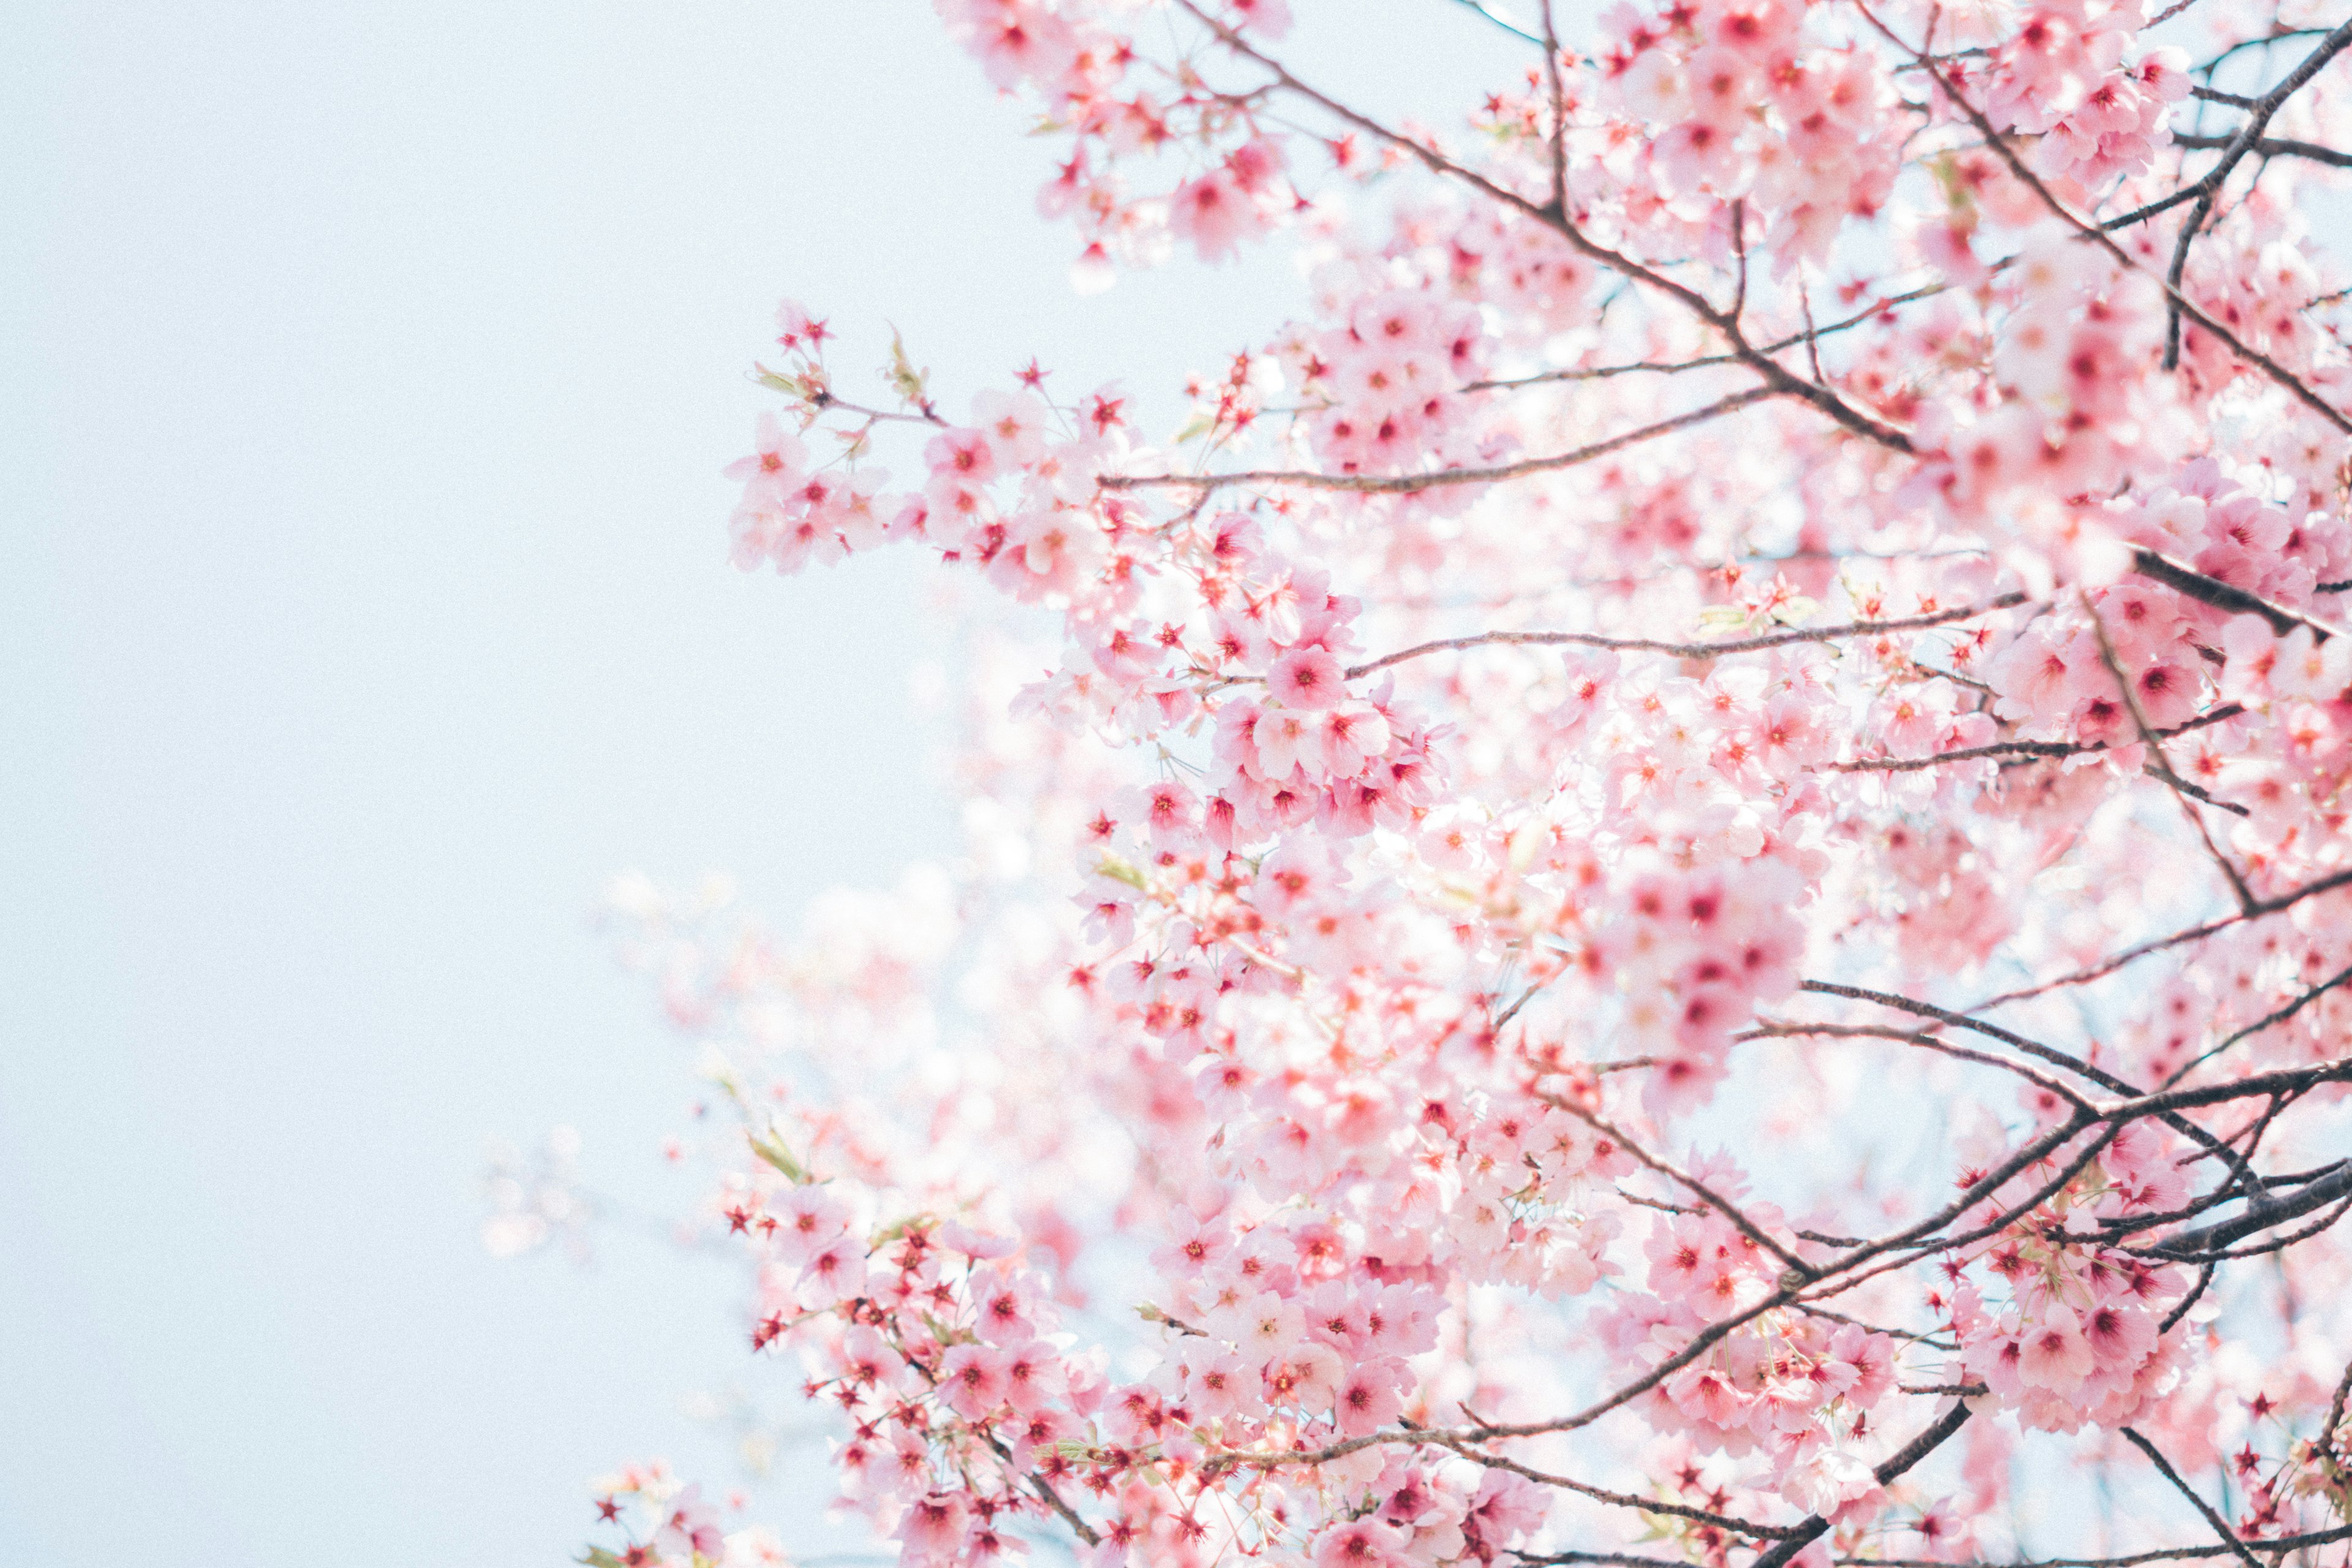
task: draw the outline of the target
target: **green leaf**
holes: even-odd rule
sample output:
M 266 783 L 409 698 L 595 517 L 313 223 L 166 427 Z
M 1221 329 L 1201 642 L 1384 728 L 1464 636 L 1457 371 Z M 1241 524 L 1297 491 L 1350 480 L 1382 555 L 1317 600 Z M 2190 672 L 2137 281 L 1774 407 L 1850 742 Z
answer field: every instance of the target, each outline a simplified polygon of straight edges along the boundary
M 1118 856 L 1105 853 L 1097 866 L 1097 872 L 1140 891 L 1149 891 L 1148 880 L 1142 870 Z
M 928 369 L 918 370 L 908 356 L 901 335 L 894 325 L 889 363 L 885 368 L 886 377 L 899 398 L 909 405 L 920 405 L 928 402 L 927 385 Z
M 747 1130 L 747 1138 L 756 1154 L 796 1184 L 807 1184 L 811 1180 L 810 1173 L 792 1154 L 780 1138 L 771 1135 L 763 1139 L 759 1133 Z

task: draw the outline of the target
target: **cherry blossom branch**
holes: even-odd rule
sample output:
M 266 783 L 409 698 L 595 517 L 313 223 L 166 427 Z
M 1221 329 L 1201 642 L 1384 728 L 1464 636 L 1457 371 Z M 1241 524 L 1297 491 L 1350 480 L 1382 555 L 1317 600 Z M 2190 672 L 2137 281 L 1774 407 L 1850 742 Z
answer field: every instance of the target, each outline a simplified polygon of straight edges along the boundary
M 1734 1330 L 1774 1310 L 1840 1294 L 1885 1268 L 1906 1266 L 1899 1258 L 1850 1279 L 1860 1264 L 1895 1251 L 1944 1250 L 1997 1234 L 2047 1201 L 2089 1164 L 2129 1121 L 2195 1106 L 2352 1079 L 2352 1057 L 2310 1068 L 2263 1075 L 2233 1084 L 2137 1096 L 2082 1110 L 2028 1142 L 1966 1188 L 1937 1213 L 1815 1268 L 1817 1280 L 1799 1301 L 1798 1290 L 1785 1285 L 1772 1296 L 1710 1325 L 1648 1373 L 1572 1415 L 1534 1423 L 1482 1424 L 1465 1435 L 1475 1439 L 1533 1436 L 1578 1429 L 1631 1401 L 1697 1359 Z M 1945 1226 L 2090 1128 L 2104 1123 L 2105 1129 L 2032 1193 L 1988 1223 L 1956 1237 L 1938 1237 Z
M 1022 1473 L 1022 1479 L 1029 1483 L 1037 1498 L 1047 1505 L 1067 1523 L 1076 1534 L 1089 1546 L 1100 1545 L 1100 1535 L 1060 1495 L 1049 1480 L 1034 1470 Z M 995 1454 L 1010 1467 L 1012 1460 L 1012 1451 L 1003 1441 L 988 1431 L 981 1430 L 976 1433 Z M 931 1367 L 915 1355 L 907 1354 L 906 1362 L 936 1390 L 939 1381 Z
M 2169 785 L 2177 794 L 2191 797 L 2202 804 L 2243 817 L 2252 817 L 2252 809 L 2244 805 L 2218 797 L 2203 786 L 2168 771 L 2160 772 L 2155 763 L 2147 763 L 2140 769 L 2143 774 L 2157 778 Z
M 2191 805 L 2139 703 L 2132 682 L 2122 668 L 2101 618 L 2085 593 L 2081 597 L 2082 605 L 2090 619 L 2102 662 L 2116 685 L 2140 741 L 2149 750 L 2156 775 L 2168 785 L 2205 850 L 2223 875 L 2242 911 L 2251 911 L 2257 900 L 2236 865 L 2222 852 L 2203 818 Z
M 2106 742 L 2076 742 L 2016 740 L 1948 751 L 1914 758 L 1863 758 L 1818 765 L 1832 772 L 1913 772 L 1954 762 L 2001 758 L 2052 760 L 2105 752 L 2114 748 Z M 2161 738 L 2172 738 L 2242 716 L 2246 710 L 2242 704 L 2231 701 L 2180 724 L 2154 731 Z M 2250 814 L 2244 806 L 2214 798 L 2185 779 L 2179 782 L 2210 804 L 2242 816 Z
M 1753 652 L 1798 643 L 1835 641 L 1849 637 L 1926 629 L 1966 620 L 2027 603 L 2027 595 L 2012 592 L 1982 604 L 1895 619 L 1854 622 L 1818 628 L 1796 629 L 1717 642 L 1676 642 L 1570 632 L 1491 632 L 1420 644 L 1348 668 L 1346 678 L 1355 679 L 1397 664 L 1432 654 L 1490 646 L 1578 646 L 1616 651 L 1660 653 L 1685 658 L 1709 658 L 1727 654 Z
M 1238 31 L 1205 13 L 1194 0 L 1174 0 L 1179 7 L 1212 31 L 1228 48 L 1272 73 L 1278 84 L 1350 125 L 1414 156 L 1433 173 L 1458 180 L 1559 233 L 1580 254 L 1632 280 L 1672 299 L 1726 338 L 1737 356 L 1764 377 L 1769 390 L 1803 399 L 1853 433 L 1906 455 L 1914 449 L 1906 434 L 1862 414 L 1827 389 L 1805 381 L 1749 343 L 1737 321 L 1698 290 L 1591 238 L 1562 206 L 1540 205 L 1456 162 L 1436 149 L 1395 132 L 1301 81 L 1277 61 L 1252 46 Z
M 2135 945 L 2092 964 L 2050 981 L 1990 997 L 1966 1009 L 1969 1014 L 2099 979 L 2143 957 L 2206 937 L 2248 921 L 2284 911 L 2308 898 L 2352 884 L 2352 868 L 2326 876 L 2287 893 L 2262 900 L 2255 910 L 2222 918 Z
M 1858 1280 L 1837 1281 L 1833 1277 L 1864 1261 L 1934 1235 L 1967 1210 L 2096 1122 L 2095 1115 L 2081 1113 L 2024 1145 L 1959 1194 L 1938 1213 L 1890 1236 L 1863 1245 L 1815 1271 L 1821 1279 L 1804 1301 L 1822 1300 L 1852 1288 Z M 1474 1437 L 1537 1436 L 1580 1429 L 1644 1394 L 1703 1355 L 1728 1334 L 1771 1311 L 1800 1303 L 1798 1289 L 1785 1284 L 1769 1298 L 1708 1325 L 1676 1352 L 1604 1397 L 1568 1415 L 1533 1423 L 1482 1424 L 1470 1433 Z M 2029 1211 L 2073 1176 L 2072 1169 L 2061 1172 L 2054 1183 L 2028 1201 Z M 2086 1163 L 2105 1142 L 2103 1138 L 2077 1159 L 2076 1167 Z
M 2132 556 L 2134 571 L 2189 597 L 2232 613 L 2256 615 L 2267 622 L 2276 635 L 2284 637 L 2299 626 L 2310 629 L 2317 642 L 2341 633 L 2343 629 L 2302 613 L 2287 610 L 2247 591 L 2208 575 L 2155 551 L 2137 547 Z
M 2208 1547 L 2159 1548 L 2134 1553 L 2105 1557 L 2023 1559 L 2000 1563 L 1985 1560 L 1956 1562 L 1945 1559 L 1878 1556 L 1831 1558 L 1833 1568 L 2137 1568 L 2149 1563 L 2201 1560 L 2231 1555 L 2231 1548 L 2219 1544 Z M 1603 1568 L 1688 1568 L 1687 1560 L 1570 1550 L 1546 1553 L 1512 1553 L 1517 1563 L 1532 1565 L 1594 1564 Z M 2241 1543 L 2253 1552 L 2280 1554 L 2352 1538 L 2352 1525 L 2325 1531 Z
M 2280 1069 L 2221 1084 L 2167 1089 L 2129 1100 L 2116 1102 L 2096 1108 L 2102 1120 L 2132 1119 L 2282 1091 L 2304 1092 L 2324 1084 L 2352 1081 L 2352 1057 L 2344 1057 L 2305 1068 Z
M 836 410 L 876 422 L 911 423 L 946 428 L 949 423 L 927 403 L 918 414 L 877 409 L 836 395 L 822 385 L 808 393 L 805 400 L 814 413 Z
M 1882 1026 L 1828 1024 L 1759 1019 L 1757 1025 L 1734 1038 L 1779 1037 L 1883 1038 L 1912 1045 L 1958 1059 L 1994 1067 L 2011 1072 L 2084 1111 L 2090 1111 L 2089 1102 L 2062 1080 L 2018 1060 L 1961 1047 L 1924 1031 L 1906 1031 Z
M 2316 1171 L 2296 1174 L 2263 1176 L 2250 1171 L 2179 1208 L 2160 1213 L 2106 1217 L 2099 1221 L 2101 1236 L 2112 1238 L 2209 1214 L 2214 1209 L 2246 1197 L 2303 1185 L 2334 1174 L 2347 1163 L 2340 1160 Z M 2258 1136 L 2285 1102 L 2277 1100 L 2250 1130 Z M 2199 1161 L 2208 1156 L 2202 1153 L 2189 1158 Z M 2245 1133 L 2232 1134 L 2231 1142 Z M 2254 1146 L 2250 1142 L 2248 1152 L 2252 1153 Z
M 1252 470 L 1198 475 L 1102 475 L 1096 481 L 1105 490 L 1133 490 L 1155 488 L 1186 489 L 1204 492 L 1234 486 L 1283 485 L 1359 493 L 1408 493 L 1453 485 L 1494 483 L 1580 465 L 1631 447 L 1720 416 L 1782 394 L 1766 386 L 1738 393 L 1679 416 L 1570 451 L 1495 467 L 1452 468 L 1394 476 L 1333 475 L 1313 470 Z
M 1666 1513 L 1759 1539 L 1777 1540 L 1791 1535 L 1800 1527 L 1767 1525 L 1662 1500 L 1618 1492 L 1570 1478 L 1541 1471 L 1476 1447 L 1481 1440 L 1503 1433 L 1501 1428 L 1481 1426 L 1460 1432 L 1405 1423 L 1398 1428 L 1342 1440 L 1317 1448 L 1255 1452 L 1231 1450 L 1212 1453 L 1201 1465 L 1203 1477 L 1235 1468 L 1272 1470 L 1292 1466 L 1315 1466 L 1376 1446 L 1444 1447 L 1486 1468 L 1503 1470 L 1544 1485 L 1571 1491 L 1607 1504 L 1651 1513 Z
M 1699 1179 L 1643 1148 L 1635 1140 L 1605 1120 L 1561 1096 L 1542 1095 L 1540 1100 L 1614 1141 L 1643 1165 L 1684 1187 L 1730 1221 L 1737 1229 L 1802 1278 L 1811 1278 L 1814 1268 L 1786 1247 L 1737 1207 Z
M 1567 207 L 1566 97 L 1559 67 L 1559 48 L 1551 0 L 1539 0 L 1547 79 L 1551 114 L 1551 122 L 1549 147 L 1551 184 L 1551 205 L 1565 213 Z
M 1854 0 L 1857 12 L 1895 47 L 1911 54 L 1956 109 L 1968 120 L 2010 170 L 2054 214 L 2084 237 L 2098 245 L 2122 268 L 2147 275 L 2147 270 L 2100 226 L 2086 221 L 2071 211 L 2026 164 L 1979 109 L 1968 100 L 1927 55 L 1909 47 L 1860 0 Z M 2352 417 L 2326 401 L 2315 391 L 2265 353 L 2256 351 L 2164 279 L 2157 279 L 2172 307 L 2214 336 L 2243 361 L 2259 368 L 2264 374 L 2344 432 L 2352 435 Z
M 1733 1331 L 1765 1314 L 1795 1303 L 1795 1291 L 1783 1288 L 1766 1300 L 1708 1325 L 1676 1352 L 1636 1379 L 1570 1415 L 1529 1423 L 1482 1423 L 1470 1430 L 1473 1439 L 1538 1436 L 1581 1429 L 1632 1401 L 1699 1358 Z
M 2327 29 L 2315 26 L 2295 27 L 2279 27 L 2273 22 L 2273 31 L 2240 40 L 2222 48 L 2201 64 L 2191 68 L 2191 74 L 2204 77 L 2209 84 L 2221 66 L 2239 54 L 2252 50 L 2267 50 L 2278 44 L 2296 38 L 2323 37 Z M 2236 98 L 2235 102 L 2242 106 L 2254 100 Z M 2165 18 L 2160 16 L 2147 25 L 2151 27 Z M 2173 9 L 2184 8 L 2177 5 Z
M 1883 1487 L 1904 1474 L 1957 1433 L 1971 1415 L 1971 1407 L 1956 1400 L 1950 1409 L 1906 1445 L 1874 1468 L 1873 1473 Z M 1800 1532 L 1758 1557 L 1749 1568 L 1781 1568 L 1808 1544 L 1830 1529 L 1826 1518 L 1815 1513 L 1800 1529 Z
M 1871 1322 L 1813 1304 L 1800 1302 L 1793 1309 L 1805 1316 L 1853 1325 L 1871 1332 L 1925 1345 L 1949 1353 L 1958 1350 L 1957 1344 L 1931 1334 L 1923 1334 Z M 1799 1235 L 1813 1239 L 1824 1239 L 1800 1230 Z M 1860 1245 L 1857 1241 L 1848 1240 L 1835 1245 Z
M 2352 1208 L 2352 1197 L 2347 1197 L 2316 1221 L 2294 1232 L 2277 1236 L 2259 1245 L 2196 1253 L 2153 1253 L 2149 1255 L 2172 1258 L 2184 1261 L 2200 1261 L 2207 1265 L 2275 1255 L 2324 1233 L 2340 1222 Z
M 1077 1537 L 1091 1547 L 1100 1545 L 1100 1536 L 1075 1510 L 1045 1478 L 1031 1471 L 1024 1478 L 1034 1488 L 1038 1497 L 1061 1517 Z M 1010 1459 L 1010 1451 L 992 1436 L 989 1443 L 1001 1456 Z
M 2279 107 L 2346 44 L 2345 28 L 2340 27 L 2269 94 L 2258 99 L 2225 93 L 2208 87 L 2195 90 L 2199 99 L 2248 110 L 2251 118 L 2239 132 L 2227 138 L 2174 138 L 2182 145 L 2194 145 L 2197 140 L 2222 148 L 2225 153 L 2215 168 L 2195 182 L 2100 226 L 2108 231 L 2128 226 L 2195 199 L 2200 208 L 2183 232 L 2169 275 L 2177 284 L 2188 244 L 2209 214 L 2221 184 L 2260 137 L 2260 133 Z M 2318 35 L 2317 29 L 2272 35 L 2252 43 L 2269 45 L 2292 37 Z M 2233 47 L 2204 68 L 2207 74 L 2236 50 Z M 2167 359 L 2168 370 L 2175 361 Z
M 2316 1443 L 2319 1447 L 2332 1455 L 2336 1450 L 2336 1435 L 2343 1421 L 2347 1397 L 2352 1397 L 2352 1363 L 2347 1363 L 2346 1370 L 2336 1387 Z
M 1511 389 L 1553 383 L 1605 379 L 1638 373 L 1674 374 L 1698 369 L 1726 366 L 1744 363 L 1738 354 L 1722 353 L 1668 363 L 1643 362 L 1541 373 L 1523 377 L 1488 380 L 1466 384 L 1460 389 L 1465 392 Z M 1938 282 L 1873 303 L 1869 308 L 1824 326 L 1796 332 L 1759 347 L 1760 352 L 1769 355 L 1814 342 L 1871 321 L 1892 308 L 1950 291 L 1951 284 Z
M 2167 339 L 2162 364 L 2168 372 L 2178 366 L 2180 334 L 2180 289 L 2192 243 L 2211 214 L 2215 200 L 2231 173 L 2257 142 L 2275 111 L 2352 40 L 2352 20 L 2346 21 L 2319 44 L 2286 78 L 2251 107 L 2246 122 L 2224 149 L 2215 166 L 2191 188 L 2197 192 L 2196 204 L 2179 236 L 2167 275 L 2168 300 Z
M 2065 1068 L 2110 1090 L 2129 1094 L 2141 1092 L 2134 1086 L 2064 1051 L 1980 1020 L 1901 995 L 1818 980 L 1800 980 L 1799 990 L 1867 1002 L 1927 1017 L 1949 1026 L 1968 1029 Z
M 2192 1287 L 2164 1318 L 2158 1326 L 2158 1335 L 2170 1332 L 2188 1314 L 2196 1302 L 2202 1298 L 2216 1276 L 2219 1265 L 2210 1260 L 2200 1265 L 2196 1281 Z
M 1833 1289 L 1824 1289 L 1817 1295 L 1841 1294 L 1876 1276 L 1904 1267 L 1928 1253 L 1958 1249 L 2001 1233 L 2057 1194 L 2098 1156 L 2121 1131 L 2124 1120 L 2109 1120 L 2102 1132 L 2089 1141 L 2037 1188 L 1974 1227 L 1954 1235 L 1940 1234 L 1948 1224 L 2024 1170 L 2047 1159 L 2050 1154 L 2101 1121 L 2095 1115 L 2087 1121 L 2078 1115 L 2022 1147 L 1993 1174 L 1981 1179 L 1938 1214 L 1839 1259 L 1832 1275 L 1846 1275 L 1861 1262 L 1879 1258 L 1871 1268 L 1835 1280 Z
M 1617 1492 L 1570 1478 L 1538 1470 L 1507 1457 L 1487 1453 L 1458 1435 L 1433 1430 L 1423 1434 L 1421 1441 L 1448 1449 L 1485 1468 L 1501 1470 L 1540 1484 L 1570 1491 L 1603 1503 L 1643 1512 L 1672 1515 L 1761 1540 L 1785 1541 L 1798 1536 L 1803 1526 L 1775 1526 L 1708 1511 L 1681 1503 Z
M 2224 1519 L 2205 1501 L 2180 1476 L 2155 1446 L 2132 1427 L 2120 1427 L 2120 1434 L 2147 1457 L 2168 1481 L 2192 1504 L 2232 1552 L 2251 1568 L 2260 1568 L 2260 1564 Z
M 2112 750 L 2107 742 L 2072 742 L 2016 740 L 1948 751 L 1911 758 L 1865 758 L 1820 764 L 1823 770 L 1838 772 L 1901 772 L 1918 771 L 1947 763 L 1976 760 L 2019 759 L 2029 761 L 2053 760 Z
M 2326 993 L 2352 981 L 2352 967 L 2348 967 L 2329 979 L 2305 991 L 2293 1000 L 2267 1016 L 2236 1031 L 2219 1044 L 2185 1065 L 2167 1080 L 2168 1085 L 2178 1081 L 2198 1067 L 2218 1057 L 2244 1039 L 2290 1019 Z

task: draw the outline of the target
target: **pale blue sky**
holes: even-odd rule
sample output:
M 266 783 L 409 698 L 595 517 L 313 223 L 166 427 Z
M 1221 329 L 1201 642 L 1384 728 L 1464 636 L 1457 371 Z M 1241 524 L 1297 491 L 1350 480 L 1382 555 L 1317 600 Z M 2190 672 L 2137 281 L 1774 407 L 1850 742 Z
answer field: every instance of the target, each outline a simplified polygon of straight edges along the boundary
M 740 577 L 724 564 L 725 463 L 762 397 L 740 376 L 787 291 L 835 314 L 854 370 L 877 358 L 887 315 L 955 398 L 1037 353 L 1072 386 L 1122 374 L 1164 415 L 1175 383 L 1270 328 L 1293 294 L 1280 268 L 1213 274 L 1185 264 L 1083 301 L 1063 285 L 1071 243 L 1031 205 L 1051 152 L 946 44 L 919 0 L 180 5 L 18 0 L 0 25 L 0 1560 L 22 1568 L 195 1561 L 241 1566 L 560 1563 L 585 1536 L 585 1477 L 639 1455 L 731 1476 L 677 1395 L 742 1373 L 731 1273 L 617 1237 L 592 1273 L 481 1255 L 474 1181 L 485 1140 L 578 1124 L 593 1181 L 652 1205 L 685 1198 L 655 1153 L 689 1094 L 683 1053 L 585 925 L 603 879 L 626 867 L 680 880 L 722 867 L 780 921 L 826 884 L 880 881 L 949 839 L 906 689 L 922 637 L 919 563 L 897 556 L 791 581 Z M 1447 0 L 1343 0 L 1303 56 L 1433 119 L 1519 54 Z

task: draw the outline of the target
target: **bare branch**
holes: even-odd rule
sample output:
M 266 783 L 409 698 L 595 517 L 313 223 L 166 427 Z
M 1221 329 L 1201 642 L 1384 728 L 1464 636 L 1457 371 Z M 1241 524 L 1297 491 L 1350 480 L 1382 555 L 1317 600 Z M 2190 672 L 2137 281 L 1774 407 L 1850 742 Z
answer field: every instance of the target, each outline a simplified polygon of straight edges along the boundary
M 1882 1026 L 1845 1025 L 1760 1019 L 1755 1026 L 1734 1037 L 1738 1039 L 1773 1037 L 1883 1038 L 1908 1044 L 1961 1060 L 1999 1068 L 2024 1079 L 2087 1113 L 2091 1109 L 2087 1100 L 2060 1079 L 2012 1058 L 1964 1047 L 1924 1031 L 1907 1031 Z
M 2261 157 L 2292 156 L 2343 168 L 2352 168 L 2352 153 L 2298 140 L 2259 137 L 2252 143 L 2251 152 Z M 2219 149 L 2230 146 L 2235 139 L 2231 137 L 2175 133 L 2171 139 L 2176 145 L 2197 150 Z
M 2222 1517 L 2207 1503 L 2179 1475 L 2152 1443 L 2131 1427 L 2122 1427 L 2121 1435 L 2144 1453 L 2172 1485 L 2188 1499 L 2235 1554 L 2251 1568 L 2260 1568 L 2260 1564 Z
M 2264 1197 L 2250 1205 L 2244 1213 L 2231 1219 L 2170 1237 L 2147 1250 L 2187 1258 L 2217 1251 L 2263 1230 L 2352 1195 L 2352 1163 L 2347 1163 L 2326 1177 L 2310 1183 L 2290 1194 Z

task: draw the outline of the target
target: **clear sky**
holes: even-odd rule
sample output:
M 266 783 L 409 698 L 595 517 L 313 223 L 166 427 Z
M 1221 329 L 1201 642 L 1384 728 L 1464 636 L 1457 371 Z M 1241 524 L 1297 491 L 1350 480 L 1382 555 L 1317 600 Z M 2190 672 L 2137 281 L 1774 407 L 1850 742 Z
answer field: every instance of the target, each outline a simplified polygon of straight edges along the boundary
M 908 684 L 923 643 L 919 563 L 897 555 L 794 580 L 740 577 L 724 563 L 727 462 L 764 397 L 740 375 L 787 291 L 834 315 L 857 372 L 898 326 L 953 405 L 1035 353 L 1072 389 L 1122 375 L 1164 419 L 1177 382 L 1271 328 L 1294 292 L 1278 268 L 1241 275 L 1180 265 L 1084 301 L 1066 289 L 1070 238 L 1034 215 L 1050 151 L 944 42 L 920 0 L 696 0 L 696 4 L 17 0 L 0 15 L 0 1561 L 17 1568 L 195 1562 L 257 1567 L 560 1563 L 586 1535 L 586 1477 L 656 1453 L 728 1482 L 722 1445 L 680 1414 L 679 1394 L 742 1376 L 732 1274 L 620 1236 L 591 1271 L 482 1255 L 475 1184 L 485 1142 L 577 1124 L 593 1182 L 652 1207 L 685 1201 L 656 1154 L 689 1092 L 685 1055 L 585 922 L 604 878 L 633 867 L 675 881 L 725 868 L 780 921 L 827 884 L 879 882 L 950 841 Z M 1339 0 L 1300 53 L 1376 103 L 1431 117 L 1517 68 L 1517 47 L 1445 0 Z

